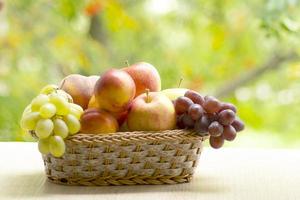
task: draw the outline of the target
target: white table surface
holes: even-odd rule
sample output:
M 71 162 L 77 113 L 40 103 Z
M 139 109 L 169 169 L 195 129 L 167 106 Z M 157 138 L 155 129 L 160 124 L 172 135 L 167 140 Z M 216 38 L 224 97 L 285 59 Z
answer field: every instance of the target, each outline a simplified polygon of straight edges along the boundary
M 218 150 L 214 150 L 210 148 L 205 148 L 200 160 L 199 166 L 191 183 L 173 185 L 145 186 L 116 186 L 94 187 L 63 186 L 50 183 L 46 180 L 42 160 L 35 143 L 0 142 L 0 200 L 19 199 L 56 199 L 60 200 L 69 199 L 75 200 L 77 199 L 84 200 L 95 199 L 116 200 L 120 199 L 133 200 L 143 199 L 144 200 L 159 200 L 168 199 L 177 200 L 181 199 L 188 200 L 234 199 L 243 200 L 247 199 L 256 200 L 260 199 L 273 200 L 300 200 L 300 150 L 293 150 L 271 149 L 267 150 L 249 149 L 234 149 L 226 148 Z

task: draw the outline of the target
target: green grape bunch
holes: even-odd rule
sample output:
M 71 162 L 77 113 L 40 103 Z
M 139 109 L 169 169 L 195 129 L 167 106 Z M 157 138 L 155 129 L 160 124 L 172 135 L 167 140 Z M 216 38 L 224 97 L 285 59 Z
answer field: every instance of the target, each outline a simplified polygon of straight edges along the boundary
M 69 94 L 64 91 L 60 89 L 55 85 L 47 85 L 41 90 L 39 95 L 34 98 L 29 105 L 25 108 L 20 122 L 22 129 L 28 131 L 34 135 L 38 140 L 38 149 L 42 154 L 46 154 L 50 153 L 56 157 L 60 157 L 64 154 L 66 149 L 64 139 L 79 132 L 81 127 L 79 120 L 83 112 L 82 107 L 78 105 L 73 103 L 73 99 Z

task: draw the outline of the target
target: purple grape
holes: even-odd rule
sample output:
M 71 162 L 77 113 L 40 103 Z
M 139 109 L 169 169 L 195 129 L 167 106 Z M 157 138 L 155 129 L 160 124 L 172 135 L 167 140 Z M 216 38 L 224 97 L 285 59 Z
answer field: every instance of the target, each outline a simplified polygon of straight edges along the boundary
M 215 113 L 219 111 L 221 107 L 221 104 L 218 99 L 215 98 L 211 96 L 206 96 L 205 99 L 205 103 L 204 101 L 203 106 L 207 113 Z
M 182 119 L 183 117 L 183 113 L 182 115 L 178 115 L 176 120 L 176 124 L 177 128 L 182 129 L 186 128 L 185 127 L 185 126 Z
M 236 108 L 233 104 L 229 103 L 222 103 L 221 106 L 219 113 L 220 112 L 224 110 L 230 109 L 231 110 L 235 113 L 237 113 L 237 109 Z
M 176 113 L 178 114 L 182 114 L 186 112 L 187 112 L 188 108 L 192 105 L 193 105 L 193 101 L 186 97 L 178 97 L 176 100 L 174 105 Z
M 208 135 L 206 134 L 208 131 L 208 127 L 210 124 L 210 122 L 206 116 L 202 116 L 199 120 L 196 121 L 194 127 L 195 131 L 201 135 Z
M 212 147 L 216 149 L 221 148 L 223 146 L 224 142 L 224 138 L 221 136 L 217 137 L 210 137 L 209 142 L 211 146 Z
M 185 94 L 184 96 L 189 98 L 190 99 L 196 104 L 203 105 L 204 101 L 203 97 L 198 93 L 197 92 L 192 90 L 188 90 Z
M 233 141 L 235 139 L 236 135 L 236 131 L 233 126 L 229 125 L 230 126 L 225 126 L 224 129 L 222 137 L 226 140 L 229 141 Z
M 190 115 L 189 117 L 189 115 L 185 113 L 184 115 L 183 113 L 182 121 L 185 127 L 189 128 L 193 128 L 195 123 L 195 122 L 191 117 Z
M 199 105 L 198 104 L 194 104 L 190 106 L 188 110 L 188 114 L 190 115 L 193 120 L 197 120 L 201 118 L 204 112 L 203 108 Z
M 245 125 L 244 124 L 240 119 L 236 118 L 232 123 L 231 125 L 234 127 L 237 132 L 239 132 L 243 130 L 244 130 Z
M 215 121 L 213 122 L 209 125 L 208 130 L 209 134 L 213 137 L 217 137 L 222 135 L 223 131 L 223 127 L 219 122 Z
M 232 110 L 228 109 L 221 111 L 218 115 L 219 118 L 218 119 L 219 122 L 223 125 L 227 126 L 231 124 L 235 119 L 235 114 Z
M 210 123 L 214 121 L 218 121 L 218 114 L 214 113 L 215 114 L 208 113 L 203 114 L 207 117 L 210 122 Z

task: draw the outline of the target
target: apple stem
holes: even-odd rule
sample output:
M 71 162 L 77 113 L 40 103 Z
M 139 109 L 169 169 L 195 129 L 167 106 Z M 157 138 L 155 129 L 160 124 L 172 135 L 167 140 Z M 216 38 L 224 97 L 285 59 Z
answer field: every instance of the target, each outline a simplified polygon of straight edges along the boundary
M 146 102 L 149 103 L 149 94 L 150 90 L 148 89 L 146 89 Z
M 178 87 L 179 89 L 183 80 L 183 77 L 181 77 L 179 81 Z
M 127 60 L 126 59 L 125 63 L 127 66 L 128 68 L 129 66 L 129 61 Z
M 62 89 L 64 85 L 66 80 L 64 79 L 62 83 L 58 89 L 62 90 L 60 89 Z

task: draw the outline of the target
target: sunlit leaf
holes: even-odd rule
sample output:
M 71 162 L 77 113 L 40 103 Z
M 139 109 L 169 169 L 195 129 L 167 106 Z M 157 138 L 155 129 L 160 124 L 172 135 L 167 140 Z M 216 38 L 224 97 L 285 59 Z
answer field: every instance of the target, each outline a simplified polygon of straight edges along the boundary
M 300 24 L 298 22 L 291 20 L 293 19 L 288 18 L 284 18 L 281 23 L 281 24 L 285 30 L 292 32 L 297 32 L 300 28 Z

